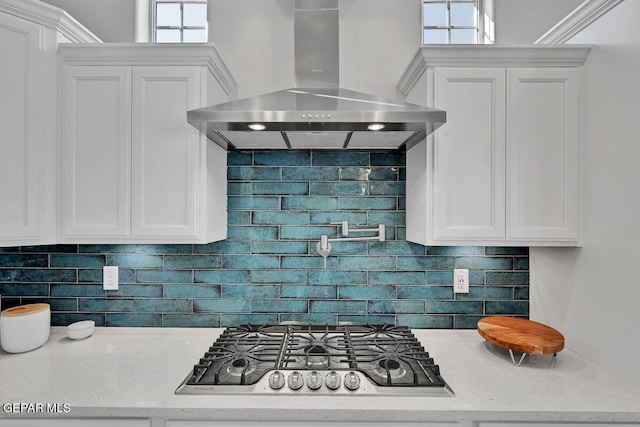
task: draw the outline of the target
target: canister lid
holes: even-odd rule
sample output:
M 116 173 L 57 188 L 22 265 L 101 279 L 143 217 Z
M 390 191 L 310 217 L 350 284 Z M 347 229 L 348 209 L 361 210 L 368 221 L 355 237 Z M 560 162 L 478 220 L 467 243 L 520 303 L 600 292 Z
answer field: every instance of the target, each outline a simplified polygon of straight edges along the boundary
M 50 310 L 49 304 L 45 303 L 36 303 L 34 304 L 28 304 L 14 307 L 6 309 L 1 312 L 1 315 L 7 317 L 20 316 L 37 313 Z

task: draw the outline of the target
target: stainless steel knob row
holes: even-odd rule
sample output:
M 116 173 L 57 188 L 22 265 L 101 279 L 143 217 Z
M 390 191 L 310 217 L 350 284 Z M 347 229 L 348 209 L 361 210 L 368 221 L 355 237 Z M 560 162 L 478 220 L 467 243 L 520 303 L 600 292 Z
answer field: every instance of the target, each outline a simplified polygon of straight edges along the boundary
M 343 385 L 347 390 L 354 391 L 360 387 L 361 381 L 359 375 L 353 371 L 346 373 L 343 380 L 338 372 L 334 371 L 328 372 L 323 380 L 322 376 L 316 371 L 311 371 L 307 376 L 306 384 L 309 389 L 314 390 L 320 389 L 323 384 L 330 390 L 337 390 Z M 305 383 L 304 375 L 298 371 L 291 372 L 286 379 L 284 374 L 279 371 L 275 371 L 270 374 L 268 381 L 270 387 L 274 390 L 278 390 L 284 387 L 285 383 L 293 390 L 298 390 L 302 388 Z

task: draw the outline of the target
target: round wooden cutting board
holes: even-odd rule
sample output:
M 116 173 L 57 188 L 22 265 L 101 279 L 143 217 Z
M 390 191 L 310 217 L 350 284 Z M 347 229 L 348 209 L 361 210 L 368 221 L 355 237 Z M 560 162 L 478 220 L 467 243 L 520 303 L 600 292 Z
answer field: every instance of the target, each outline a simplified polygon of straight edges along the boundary
M 533 354 L 548 354 L 560 352 L 564 347 L 564 336 L 556 330 L 539 322 L 518 318 L 496 316 L 484 318 L 478 321 L 477 328 L 479 333 L 485 340 L 498 346 L 522 353 Z

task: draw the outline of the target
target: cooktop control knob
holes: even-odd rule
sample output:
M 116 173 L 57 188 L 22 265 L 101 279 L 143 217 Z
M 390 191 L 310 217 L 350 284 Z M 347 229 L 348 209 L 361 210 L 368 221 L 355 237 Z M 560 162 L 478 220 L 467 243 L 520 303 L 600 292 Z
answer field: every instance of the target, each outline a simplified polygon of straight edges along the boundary
M 303 375 L 299 372 L 295 371 L 290 373 L 287 379 L 288 385 L 290 389 L 295 390 L 299 390 L 304 384 L 304 379 Z
M 274 371 L 269 377 L 269 385 L 272 389 L 277 390 L 281 389 L 285 384 L 285 376 L 282 372 L 278 371 Z
M 353 391 L 357 390 L 360 386 L 361 380 L 360 382 L 360 377 L 354 372 L 352 371 L 345 375 L 344 380 L 344 386 L 349 390 Z
M 310 389 L 315 390 L 319 389 L 322 385 L 323 380 L 319 373 L 317 371 L 313 371 L 308 374 L 307 379 L 307 385 Z
M 331 371 L 326 375 L 325 380 L 325 384 L 328 388 L 332 390 L 336 390 L 340 387 L 341 383 L 341 378 L 339 374 L 335 371 Z

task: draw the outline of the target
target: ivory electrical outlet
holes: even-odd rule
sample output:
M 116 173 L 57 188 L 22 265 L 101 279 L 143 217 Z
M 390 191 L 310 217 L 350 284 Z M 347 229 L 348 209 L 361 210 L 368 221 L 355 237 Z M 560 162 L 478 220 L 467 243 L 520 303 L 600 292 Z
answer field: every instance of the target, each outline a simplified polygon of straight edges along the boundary
M 469 269 L 454 269 L 454 293 L 469 293 Z
M 119 281 L 118 278 L 118 266 L 103 266 L 103 290 L 118 290 Z

